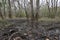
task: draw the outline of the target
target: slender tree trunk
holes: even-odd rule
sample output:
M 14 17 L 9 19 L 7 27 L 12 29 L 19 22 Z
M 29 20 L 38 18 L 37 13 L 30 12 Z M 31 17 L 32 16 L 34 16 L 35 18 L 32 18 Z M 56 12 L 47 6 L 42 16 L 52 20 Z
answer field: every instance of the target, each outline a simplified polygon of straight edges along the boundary
M 55 16 L 57 13 L 57 6 L 58 0 L 56 0 L 56 4 L 55 11 Z
M 39 3 L 41 1 L 37 0 L 36 1 L 36 13 L 35 18 L 36 16 L 36 21 L 38 21 L 39 13 L 39 6 L 40 8 Z
M 15 15 L 13 16 L 17 17 L 16 14 L 16 9 L 17 9 L 15 5 L 14 0 L 13 0 L 14 6 L 14 13 Z
M 3 7 L 4 11 L 4 17 L 6 17 L 5 7 L 6 1 L 7 0 L 2 0 L 3 5 L 4 9 Z
M 16 18 L 16 12 L 17 14 L 16 9 L 17 9 L 14 3 L 14 7 L 15 15 Z
M 19 2 L 19 0 L 16 2 L 18 3 L 19 13 L 19 17 L 21 17 L 21 12 L 20 9 L 21 11 L 21 6 Z
M 55 17 L 57 12 L 57 4 L 58 0 L 51 0 L 52 6 L 52 10 L 54 18 Z
M 9 8 L 9 18 L 12 18 L 11 7 L 10 0 L 8 0 Z
M 36 28 L 38 28 L 38 24 L 39 14 L 39 7 L 40 9 L 39 2 L 41 1 L 37 0 L 36 1 L 36 13 L 35 17 L 36 21 Z
M 51 12 L 49 6 L 49 2 L 46 0 L 47 6 L 48 6 L 48 10 L 49 12 L 48 17 L 50 17 Z
M 3 20 L 4 18 L 2 14 L 1 8 L 1 6 L 0 9 L 0 16 Z
M 52 14 L 54 13 L 53 10 L 54 12 L 53 8 L 54 10 L 53 5 L 53 0 L 51 0 L 52 6 Z
M 18 3 L 19 11 L 20 9 L 20 5 L 19 1 L 17 1 Z
M 31 25 L 33 28 L 34 24 L 34 17 L 33 6 L 33 0 L 30 0 L 31 8 Z
M 26 16 L 28 23 L 29 21 L 29 17 L 27 12 L 26 5 L 25 6 L 26 1 L 24 0 L 24 5 Z

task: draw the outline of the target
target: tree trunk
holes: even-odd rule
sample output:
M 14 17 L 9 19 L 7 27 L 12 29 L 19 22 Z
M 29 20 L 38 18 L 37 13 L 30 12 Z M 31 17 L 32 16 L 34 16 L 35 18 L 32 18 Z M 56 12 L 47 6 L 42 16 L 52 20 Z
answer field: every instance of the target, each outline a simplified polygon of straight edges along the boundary
M 33 0 L 30 0 L 31 8 L 31 25 L 33 28 L 34 24 L 34 17 L 33 6 Z
M 1 8 L 1 6 L 0 9 L 0 16 L 3 20 L 4 18 L 2 14 Z
M 40 9 L 39 2 L 41 1 L 37 0 L 36 1 L 36 13 L 35 18 L 36 16 L 36 21 L 38 21 L 39 13 L 39 7 Z
M 35 16 L 36 24 L 36 28 L 38 28 L 38 24 L 39 14 L 39 7 L 40 9 L 39 2 L 41 1 L 37 0 L 36 1 L 36 12 Z
M 11 7 L 10 0 L 8 0 L 9 8 L 9 18 L 12 18 Z
M 20 9 L 21 11 L 21 6 L 19 2 L 20 1 L 17 1 L 19 10 L 19 17 L 21 17 L 21 12 Z
M 16 12 L 17 14 L 16 9 L 17 9 L 14 3 L 14 7 L 15 15 L 16 18 Z
M 55 11 L 55 16 L 57 13 L 57 6 L 58 0 L 56 0 L 56 4 Z
M 49 12 L 48 17 L 50 17 L 51 12 L 49 6 L 49 2 L 46 0 L 47 6 L 48 6 L 48 10 Z
M 13 0 L 14 6 L 14 13 L 15 15 L 13 16 L 17 17 L 16 14 L 16 9 L 17 9 L 15 5 L 14 0 Z
M 24 5 L 26 16 L 28 22 L 29 22 L 29 18 L 26 7 L 25 5 L 26 1 L 24 0 Z
M 3 9 L 4 15 L 4 17 L 6 17 L 5 8 L 5 4 L 6 0 L 2 0 Z
M 2 0 L 3 5 L 4 9 L 4 17 L 6 17 L 5 7 L 6 1 L 7 0 Z
M 54 12 L 53 8 L 54 10 L 53 6 L 54 8 L 53 0 L 51 0 L 52 8 L 52 14 L 54 13 L 53 10 Z

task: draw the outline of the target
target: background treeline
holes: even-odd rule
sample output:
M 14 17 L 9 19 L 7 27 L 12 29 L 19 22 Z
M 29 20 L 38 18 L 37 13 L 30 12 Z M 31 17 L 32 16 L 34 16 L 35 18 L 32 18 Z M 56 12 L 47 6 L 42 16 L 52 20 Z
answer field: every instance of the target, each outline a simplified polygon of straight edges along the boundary
M 6 19 L 6 18 L 21 18 L 22 17 L 22 18 L 25 18 L 26 17 L 28 19 L 28 18 L 31 18 L 33 20 L 33 19 L 37 19 L 38 20 L 38 18 L 41 18 L 41 17 L 55 18 L 55 17 L 60 17 L 60 5 L 58 3 L 60 3 L 59 0 L 0 0 L 0 18 L 2 18 L 2 19 Z M 41 3 L 41 1 L 43 2 Z M 44 3 L 45 2 L 45 3 Z M 44 5 L 43 5 L 44 4 Z

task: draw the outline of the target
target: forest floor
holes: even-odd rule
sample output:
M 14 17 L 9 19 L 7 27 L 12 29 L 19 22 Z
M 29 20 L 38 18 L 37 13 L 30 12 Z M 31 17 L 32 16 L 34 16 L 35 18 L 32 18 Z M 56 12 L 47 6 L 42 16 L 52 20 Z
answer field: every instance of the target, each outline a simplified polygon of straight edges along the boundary
M 7 19 L 7 20 L 2 20 L 0 21 L 0 38 L 1 40 L 4 40 L 4 37 L 1 34 L 4 32 L 6 32 L 7 33 L 7 31 L 1 31 L 1 30 L 9 29 L 9 27 L 12 27 L 13 28 L 15 27 L 15 28 L 18 28 L 19 30 L 24 31 L 22 33 L 26 33 L 26 34 L 29 33 L 28 36 L 30 36 L 27 40 L 29 39 L 29 40 L 44 40 L 45 38 L 44 37 L 47 36 L 47 32 L 49 36 L 52 32 L 49 34 L 48 32 L 50 32 L 48 30 L 52 29 L 55 32 L 56 32 L 55 29 L 57 29 L 58 28 L 59 29 L 60 28 L 60 20 L 56 19 L 54 20 L 54 19 L 48 19 L 48 18 L 44 18 L 44 19 L 42 17 L 38 23 L 38 24 L 37 24 L 38 26 L 36 26 L 36 22 L 35 21 L 33 25 L 34 27 L 31 27 L 32 24 L 29 22 L 29 23 L 27 23 L 27 20 L 22 18 L 22 19 Z M 53 40 L 55 40 L 54 38 Z M 39 36 L 39 35 L 41 35 Z M 53 20 L 53 21 L 52 21 Z M 58 21 L 57 20 L 58 20 Z M 60 30 L 59 30 L 60 31 Z M 3 38 L 2 37 L 3 37 Z M 1 38 L 2 38 L 2 39 Z

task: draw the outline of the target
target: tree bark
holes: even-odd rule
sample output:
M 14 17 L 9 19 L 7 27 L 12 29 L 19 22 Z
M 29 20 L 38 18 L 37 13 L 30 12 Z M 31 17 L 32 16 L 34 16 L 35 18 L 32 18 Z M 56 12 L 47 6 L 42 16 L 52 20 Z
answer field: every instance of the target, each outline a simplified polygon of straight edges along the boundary
M 13 16 L 17 17 L 16 14 L 17 13 L 16 10 L 17 8 L 14 2 L 14 0 L 13 0 L 14 6 L 14 11 L 15 15 Z
M 24 1 L 24 7 L 26 15 L 27 20 L 29 23 L 29 18 L 26 7 L 25 4 L 26 6 L 25 2 L 26 4 L 25 0 Z
M 47 6 L 48 6 L 48 10 L 49 12 L 48 17 L 50 17 L 51 12 L 49 6 L 49 2 L 46 0 Z
M 21 13 L 20 15 L 21 12 L 20 9 L 21 11 L 21 6 L 19 2 L 19 0 L 16 2 L 18 3 L 19 13 L 19 17 L 21 17 Z
M 6 1 L 7 0 L 2 0 L 3 5 L 4 9 L 3 7 L 4 11 L 4 17 L 6 17 L 5 7 Z
M 38 28 L 38 24 L 39 14 L 39 8 L 40 8 L 39 4 L 40 0 L 36 0 L 36 12 L 35 17 L 36 23 L 35 27 L 36 26 L 35 28 Z
M 36 16 L 35 14 L 36 21 L 38 21 L 39 13 L 39 7 L 40 9 L 39 2 L 41 1 L 37 0 L 36 1 Z
M 55 16 L 57 13 L 57 6 L 58 0 L 56 0 L 56 4 L 55 11 Z
M 12 18 L 11 7 L 10 0 L 8 0 L 9 8 L 9 18 Z
M 31 8 L 31 25 L 33 28 L 34 24 L 34 17 L 33 6 L 33 0 L 30 0 Z
M 3 20 L 4 18 L 2 14 L 1 8 L 1 6 L 0 9 L 0 16 Z

